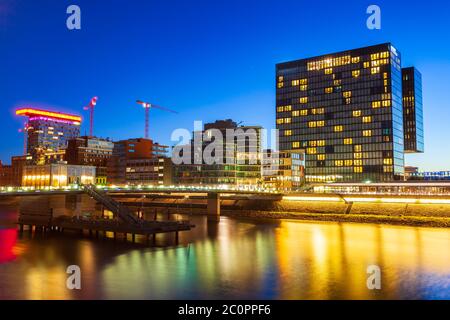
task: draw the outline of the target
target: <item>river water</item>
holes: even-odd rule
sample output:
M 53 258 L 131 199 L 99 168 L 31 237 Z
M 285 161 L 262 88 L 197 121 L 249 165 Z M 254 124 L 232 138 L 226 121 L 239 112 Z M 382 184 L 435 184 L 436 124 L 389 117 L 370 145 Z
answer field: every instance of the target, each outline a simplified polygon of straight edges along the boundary
M 362 224 L 238 219 L 223 217 L 219 223 L 208 223 L 204 216 L 191 216 L 191 221 L 197 226 L 191 231 L 181 233 L 177 245 L 174 235 L 158 235 L 153 246 L 142 243 L 133 244 L 122 240 L 98 239 L 72 234 L 31 235 L 27 232 L 20 234 L 15 230 L 16 208 L 0 207 L 0 299 L 450 299 L 450 229 L 439 229 Z M 66 286 L 68 265 L 78 265 L 81 270 L 81 290 L 69 290 Z M 378 265 L 381 271 L 381 290 L 367 289 L 367 268 L 371 265 Z

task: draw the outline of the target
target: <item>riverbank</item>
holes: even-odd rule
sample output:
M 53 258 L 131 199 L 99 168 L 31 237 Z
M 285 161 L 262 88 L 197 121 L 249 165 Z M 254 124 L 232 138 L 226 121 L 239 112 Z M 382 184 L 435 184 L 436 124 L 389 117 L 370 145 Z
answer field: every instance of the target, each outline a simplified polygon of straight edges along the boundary
M 249 218 L 256 219 L 289 219 L 309 221 L 340 222 L 360 223 L 383 224 L 409 226 L 443 228 L 450 228 L 450 217 L 418 216 L 412 216 L 372 214 L 343 214 L 321 213 L 279 212 L 255 211 L 228 211 L 221 211 L 224 216 Z

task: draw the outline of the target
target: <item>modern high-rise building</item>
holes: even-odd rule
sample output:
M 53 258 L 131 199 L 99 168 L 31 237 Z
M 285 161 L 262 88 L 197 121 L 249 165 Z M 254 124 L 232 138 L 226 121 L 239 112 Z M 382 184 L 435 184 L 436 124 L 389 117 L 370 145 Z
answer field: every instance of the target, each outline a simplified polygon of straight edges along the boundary
M 403 101 L 403 112 L 405 144 L 405 153 L 419 153 L 424 152 L 423 116 L 422 85 L 422 77 L 420 72 L 414 67 L 402 69 L 402 79 Z
M 51 111 L 29 108 L 25 108 L 16 110 L 16 115 L 29 117 L 26 125 L 27 135 L 27 153 L 32 156 L 32 164 L 45 164 L 50 158 L 55 158 L 55 162 L 59 161 L 63 155 L 59 155 L 67 146 L 68 140 L 79 136 L 80 132 L 81 117 L 79 116 Z
M 276 69 L 276 119 L 277 127 L 280 131 L 280 150 L 285 151 L 302 149 L 306 150 L 306 182 L 358 182 L 402 180 L 404 175 L 404 152 L 423 149 L 422 121 L 422 104 L 416 101 L 415 114 L 415 121 L 409 121 L 406 128 L 417 126 L 412 132 L 416 132 L 417 146 L 404 148 L 404 114 L 402 82 L 401 54 L 391 43 L 378 45 L 277 64 Z M 407 84 L 414 86 L 413 96 L 421 98 L 421 85 L 418 71 L 414 73 L 415 77 L 408 77 Z

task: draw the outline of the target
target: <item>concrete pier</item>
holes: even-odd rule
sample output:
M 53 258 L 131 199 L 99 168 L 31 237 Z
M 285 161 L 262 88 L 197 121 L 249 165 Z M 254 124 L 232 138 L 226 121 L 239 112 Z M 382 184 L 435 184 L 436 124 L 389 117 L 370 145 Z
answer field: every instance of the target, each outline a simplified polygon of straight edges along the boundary
M 220 222 L 220 194 L 218 193 L 208 193 L 207 204 L 208 221 Z

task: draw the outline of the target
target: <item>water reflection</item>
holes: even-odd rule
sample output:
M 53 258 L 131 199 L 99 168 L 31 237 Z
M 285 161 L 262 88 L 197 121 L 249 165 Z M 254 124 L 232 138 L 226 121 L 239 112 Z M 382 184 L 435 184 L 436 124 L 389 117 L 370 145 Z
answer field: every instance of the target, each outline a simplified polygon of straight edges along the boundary
M 263 221 L 223 218 L 219 224 L 208 223 L 204 217 L 195 216 L 191 218 L 197 226 L 193 231 L 180 234 L 179 245 L 175 246 L 173 235 L 158 235 L 154 246 L 134 245 L 122 241 L 102 240 L 93 240 L 75 235 L 64 237 L 57 235 L 43 236 L 24 233 L 20 238 L 14 229 L 0 229 L 0 299 L 172 299 L 176 298 L 199 299 L 390 299 L 414 298 L 433 299 L 439 298 L 450 299 L 450 230 L 354 224 L 324 223 L 309 223 L 294 221 Z M 67 265 L 78 264 L 82 271 L 82 291 L 68 291 L 65 286 Z M 382 272 L 382 291 L 369 291 L 366 286 L 366 267 L 372 264 L 380 265 Z

